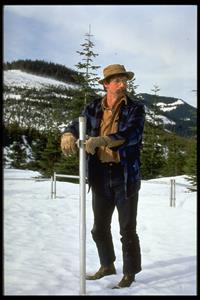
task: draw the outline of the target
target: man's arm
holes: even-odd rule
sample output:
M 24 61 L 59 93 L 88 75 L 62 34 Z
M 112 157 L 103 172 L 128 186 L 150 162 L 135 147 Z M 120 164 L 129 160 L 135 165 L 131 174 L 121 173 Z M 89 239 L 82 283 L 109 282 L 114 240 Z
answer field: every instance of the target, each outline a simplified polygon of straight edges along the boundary
M 69 122 L 64 129 L 62 133 L 63 136 L 66 133 L 71 133 L 77 140 L 79 136 L 79 123 L 78 118 L 75 118 L 75 119 Z
M 107 136 L 114 141 L 121 140 L 125 140 L 123 144 L 114 148 L 111 149 L 115 151 L 116 151 L 120 148 L 127 146 L 131 146 L 136 144 L 140 142 L 141 141 L 144 128 L 145 116 L 145 112 L 144 105 L 141 103 L 137 103 L 137 105 L 133 106 L 130 110 L 126 118 L 123 122 L 120 129 L 115 133 L 111 134 Z

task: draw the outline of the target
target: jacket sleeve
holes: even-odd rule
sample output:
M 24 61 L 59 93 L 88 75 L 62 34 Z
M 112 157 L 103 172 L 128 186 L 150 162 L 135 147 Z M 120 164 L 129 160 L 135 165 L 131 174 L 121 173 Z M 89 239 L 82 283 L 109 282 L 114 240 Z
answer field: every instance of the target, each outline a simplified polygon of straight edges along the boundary
M 120 120 L 121 124 L 119 124 L 119 127 L 117 133 L 107 135 L 112 139 L 115 140 L 120 140 L 124 139 L 125 141 L 121 146 L 113 148 L 111 149 L 116 151 L 125 147 L 134 145 L 141 142 L 142 138 L 143 130 L 144 130 L 145 112 L 144 106 L 141 102 L 136 105 L 132 106 L 130 110 L 126 114 L 122 114 L 122 120 Z
M 79 135 L 79 122 L 78 118 L 75 118 L 75 119 L 69 122 L 64 129 L 65 130 L 61 133 L 63 134 L 67 132 L 69 132 L 73 134 L 76 139 L 78 139 Z
M 67 124 L 62 133 L 63 134 L 67 132 L 69 132 L 73 134 L 75 138 L 79 139 L 79 118 L 75 118 Z M 90 106 L 89 105 L 81 112 L 80 116 L 82 116 L 86 118 L 86 134 L 91 131 L 91 127 L 89 115 L 88 111 Z

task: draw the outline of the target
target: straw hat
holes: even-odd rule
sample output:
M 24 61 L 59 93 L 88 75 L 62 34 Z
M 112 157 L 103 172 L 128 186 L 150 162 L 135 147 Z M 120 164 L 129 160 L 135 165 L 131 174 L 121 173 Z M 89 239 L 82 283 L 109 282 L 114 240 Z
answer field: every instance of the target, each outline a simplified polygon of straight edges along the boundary
M 103 69 L 103 72 L 104 78 L 100 79 L 98 82 L 101 84 L 103 84 L 104 80 L 111 76 L 119 74 L 122 75 L 126 75 L 128 79 L 129 80 L 130 80 L 134 77 L 134 73 L 132 72 L 130 72 L 126 71 L 125 67 L 123 65 L 117 64 L 111 64 L 113 65 L 109 65 Z

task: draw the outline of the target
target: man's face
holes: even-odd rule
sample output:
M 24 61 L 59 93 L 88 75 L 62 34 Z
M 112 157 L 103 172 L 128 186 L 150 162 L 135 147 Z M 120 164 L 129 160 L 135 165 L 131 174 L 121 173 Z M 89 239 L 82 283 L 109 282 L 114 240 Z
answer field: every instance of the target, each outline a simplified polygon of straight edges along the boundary
M 109 83 L 107 82 L 104 83 L 104 85 L 108 93 L 113 94 L 115 96 L 119 97 L 124 95 L 126 91 L 127 85 L 127 77 L 123 75 L 116 75 L 111 78 Z

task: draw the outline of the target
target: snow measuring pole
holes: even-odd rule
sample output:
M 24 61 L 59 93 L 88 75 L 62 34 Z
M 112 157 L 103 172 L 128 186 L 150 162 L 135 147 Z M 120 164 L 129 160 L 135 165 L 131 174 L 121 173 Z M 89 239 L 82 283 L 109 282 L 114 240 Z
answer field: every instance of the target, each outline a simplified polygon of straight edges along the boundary
M 79 195 L 80 199 L 79 206 L 80 211 L 79 212 L 79 235 L 80 241 L 79 239 L 80 249 L 80 294 L 85 296 L 86 292 L 86 278 L 85 280 L 86 274 L 86 161 L 85 144 L 86 126 L 86 122 L 85 117 L 79 117 Z

